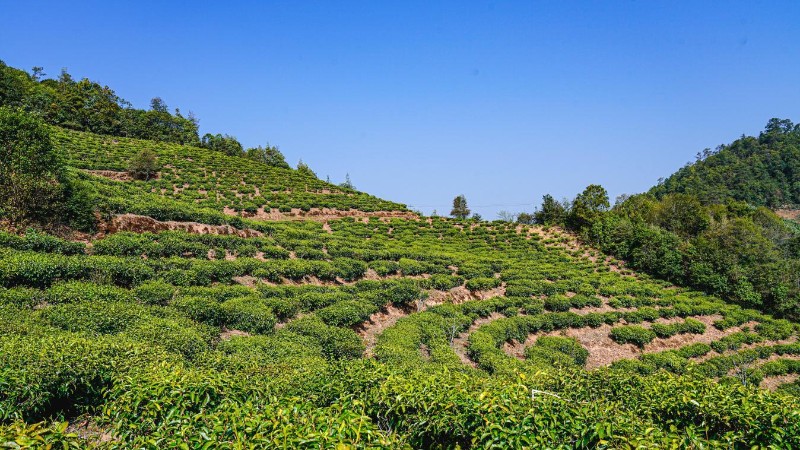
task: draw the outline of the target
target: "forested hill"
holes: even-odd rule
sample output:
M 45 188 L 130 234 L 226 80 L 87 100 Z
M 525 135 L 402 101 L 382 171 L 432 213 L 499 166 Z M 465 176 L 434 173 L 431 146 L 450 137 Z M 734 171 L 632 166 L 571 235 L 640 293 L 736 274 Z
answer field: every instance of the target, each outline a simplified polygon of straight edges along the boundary
M 650 193 L 660 198 L 667 194 L 682 193 L 694 195 L 705 204 L 724 203 L 730 199 L 746 202 L 754 206 L 765 206 L 775 209 L 784 206 L 800 204 L 800 124 L 793 124 L 790 120 L 771 119 L 759 137 L 744 136 L 728 145 L 722 145 L 715 151 L 707 150 L 698 156 L 697 161 L 682 168 L 663 182 L 651 189 Z

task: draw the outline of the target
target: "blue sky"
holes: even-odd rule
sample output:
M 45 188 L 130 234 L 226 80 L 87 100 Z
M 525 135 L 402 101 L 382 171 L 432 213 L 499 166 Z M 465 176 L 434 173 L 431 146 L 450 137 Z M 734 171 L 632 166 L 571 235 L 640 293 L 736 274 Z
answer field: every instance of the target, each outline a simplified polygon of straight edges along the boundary
M 612 196 L 643 191 L 693 158 L 696 152 L 760 131 L 771 116 L 800 121 L 800 2 L 667 1 L 527 2 L 294 2 L 28 2 L 0 0 L 0 59 L 17 68 L 41 66 L 53 77 L 65 66 L 74 75 L 106 83 L 137 107 L 147 107 L 150 97 L 161 96 L 169 106 L 197 114 L 202 132 L 229 133 L 250 147 L 268 142 L 279 146 L 293 166 L 301 158 L 321 176 L 340 183 L 348 172 L 358 189 L 428 211 L 448 212 L 453 196 L 464 193 L 473 209 L 491 219 L 501 210 L 532 210 L 544 193 L 572 197 L 590 183 L 603 184 Z

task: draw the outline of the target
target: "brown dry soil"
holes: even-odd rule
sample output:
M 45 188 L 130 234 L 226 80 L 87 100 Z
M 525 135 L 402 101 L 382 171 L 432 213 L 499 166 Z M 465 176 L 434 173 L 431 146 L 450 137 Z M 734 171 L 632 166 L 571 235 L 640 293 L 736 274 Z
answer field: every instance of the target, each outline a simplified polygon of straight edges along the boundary
M 355 331 L 360 335 L 366 347 L 365 357 L 374 357 L 374 350 L 378 337 L 383 331 L 392 326 L 400 319 L 414 313 L 423 311 L 431 307 L 450 302 L 457 304 L 470 300 L 481 300 L 491 298 L 496 290 L 488 291 L 478 291 L 471 294 L 465 287 L 457 287 L 446 292 L 444 291 L 432 290 L 428 292 L 428 298 L 415 307 L 401 308 L 391 305 L 386 305 L 382 310 L 372 314 L 368 320 L 355 327 Z
M 792 220 L 796 221 L 800 221 L 800 209 L 778 209 L 774 211 L 776 215 L 784 219 Z
M 591 369 L 607 366 L 618 360 L 625 359 L 634 359 L 643 354 L 681 348 L 687 345 L 698 343 L 704 343 L 709 344 L 726 336 L 741 331 L 742 327 L 748 326 L 753 327 L 754 323 L 749 323 L 722 331 L 713 327 L 713 322 L 722 318 L 718 315 L 691 317 L 706 324 L 706 332 L 702 334 L 681 334 L 666 338 L 657 338 L 640 349 L 632 344 L 619 344 L 611 339 L 610 332 L 613 327 L 605 324 L 596 328 L 586 327 L 531 334 L 523 343 L 515 341 L 505 343 L 503 349 L 510 356 L 524 359 L 524 348 L 533 344 L 539 336 L 564 336 L 576 338 L 581 345 L 589 351 L 586 368 Z M 668 320 L 658 319 L 656 323 L 671 323 L 676 319 Z M 648 327 L 651 325 L 645 322 L 641 326 Z
M 298 208 L 291 209 L 291 212 L 285 213 L 276 208 L 272 208 L 268 211 L 263 207 L 259 208 L 255 213 L 242 212 L 227 207 L 222 211 L 226 214 L 229 215 L 268 221 L 299 220 L 311 220 L 324 222 L 332 220 L 350 217 L 363 218 L 379 218 L 388 220 L 395 218 L 414 220 L 420 217 L 416 214 L 411 212 L 399 211 L 378 211 L 368 212 L 356 210 L 351 210 L 345 211 L 332 208 L 312 208 L 308 211 L 304 211 Z
M 764 378 L 759 386 L 762 388 L 774 391 L 776 389 L 781 385 L 794 382 L 800 378 L 800 374 L 787 374 L 785 375 L 773 376 Z
M 228 225 L 211 225 L 194 222 L 160 221 L 147 216 L 131 214 L 123 214 L 115 216 L 109 221 L 101 224 L 100 229 L 101 234 L 110 234 L 123 231 L 140 233 L 147 232 L 151 232 L 155 233 L 165 231 L 173 231 L 177 230 L 195 234 L 232 235 L 244 238 L 263 236 L 261 232 L 250 229 L 238 229 Z

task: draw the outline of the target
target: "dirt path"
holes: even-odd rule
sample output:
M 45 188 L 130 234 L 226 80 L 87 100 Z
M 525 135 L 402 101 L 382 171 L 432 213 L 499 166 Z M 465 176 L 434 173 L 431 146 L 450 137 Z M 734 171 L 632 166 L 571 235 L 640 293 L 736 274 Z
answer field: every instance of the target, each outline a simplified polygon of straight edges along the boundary
M 735 327 L 722 331 L 713 327 L 713 322 L 721 319 L 721 315 L 691 316 L 706 325 L 706 332 L 702 334 L 681 334 L 665 338 L 657 338 L 640 349 L 632 344 L 618 344 L 610 338 L 610 330 L 615 326 L 604 324 L 596 328 L 587 327 L 558 330 L 545 333 L 533 333 L 522 343 L 515 341 L 504 343 L 503 350 L 508 355 L 520 359 L 524 359 L 524 349 L 528 346 L 533 345 L 539 336 L 564 336 L 576 338 L 580 344 L 590 352 L 585 368 L 590 369 L 607 366 L 618 360 L 625 359 L 634 359 L 645 353 L 650 353 L 679 348 L 689 345 L 699 343 L 709 344 L 728 335 L 741 331 L 741 327 Z M 667 323 L 671 321 L 660 319 L 655 323 Z M 741 325 L 753 327 L 752 322 Z M 643 323 L 642 326 L 649 327 L 650 323 Z
M 454 351 L 459 357 L 462 363 L 477 369 L 477 364 L 469 358 L 467 350 L 469 336 L 480 327 L 493 321 L 505 317 L 501 314 L 494 312 L 488 316 L 479 318 L 464 332 L 455 337 L 452 342 L 451 345 Z
M 791 383 L 799 379 L 800 379 L 800 374 L 787 374 L 784 375 L 765 377 L 762 381 L 759 386 L 762 388 L 767 389 L 773 391 L 777 389 L 780 385 Z
M 377 343 L 378 336 L 385 330 L 395 325 L 398 320 L 409 315 L 407 311 L 392 305 L 387 305 L 382 310 L 372 314 L 367 321 L 359 325 L 356 331 L 362 339 L 365 345 L 365 349 L 364 358 L 372 358 L 374 355 L 374 350 Z
M 159 221 L 151 217 L 133 214 L 122 214 L 113 217 L 109 222 L 101 224 L 100 229 L 101 235 L 126 231 L 139 233 L 150 232 L 155 233 L 165 231 L 182 231 L 194 234 L 229 235 L 233 235 L 244 238 L 255 237 L 259 237 L 263 234 L 257 230 L 249 229 L 238 229 L 229 225 L 211 225 L 194 222 Z
M 266 221 L 309 220 L 324 222 L 332 220 L 350 217 L 366 219 L 373 218 L 389 219 L 396 218 L 413 220 L 420 218 L 417 214 L 405 211 L 374 211 L 368 212 L 357 210 L 340 210 L 333 208 L 311 208 L 308 212 L 298 208 L 294 208 L 289 212 L 284 213 L 277 208 L 273 208 L 267 209 L 263 207 L 258 208 L 255 213 L 250 213 L 239 211 L 226 207 L 222 210 L 224 214 Z

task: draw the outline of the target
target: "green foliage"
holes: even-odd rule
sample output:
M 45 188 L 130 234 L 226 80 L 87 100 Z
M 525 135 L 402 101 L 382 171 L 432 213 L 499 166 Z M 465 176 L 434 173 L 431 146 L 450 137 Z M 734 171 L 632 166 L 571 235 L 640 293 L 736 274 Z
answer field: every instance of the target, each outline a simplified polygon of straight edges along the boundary
M 572 204 L 569 214 L 567 218 L 567 222 L 572 228 L 580 230 L 586 228 L 599 219 L 602 215 L 610 206 L 607 192 L 602 186 L 592 184 L 576 197 Z
M 41 79 L 9 66 L 0 61 L 0 105 L 21 108 L 43 118 L 47 123 L 67 128 L 106 135 L 125 136 L 186 144 L 198 142 L 197 121 L 191 115 L 185 119 L 177 109 L 174 115 L 169 113 L 167 107 L 160 98 L 153 98 L 150 111 L 130 108 L 129 104 L 108 87 L 86 79 L 77 81 L 64 69 L 58 79 Z
M 138 180 L 148 181 L 155 176 L 160 168 L 158 162 L 156 154 L 150 150 L 146 149 L 143 149 L 130 160 L 127 170 L 131 177 Z
M 670 337 L 679 334 L 703 334 L 706 329 L 705 325 L 696 319 L 688 318 L 684 320 L 686 321 L 669 324 L 655 323 L 651 326 L 651 330 L 660 338 Z
M 652 189 L 651 193 L 659 197 L 672 193 L 685 193 L 695 196 L 705 203 L 725 203 L 729 198 L 746 202 L 752 205 L 763 205 L 773 207 L 796 204 L 800 204 L 800 191 L 792 182 L 800 177 L 796 164 L 797 159 L 800 155 L 800 127 L 787 120 L 771 119 L 759 137 L 744 136 L 730 144 L 718 147 L 715 151 L 707 150 L 698 155 L 697 161 L 684 167 Z
M 467 218 L 470 214 L 470 210 L 467 205 L 467 201 L 464 195 L 460 195 L 455 197 L 453 201 L 453 206 L 450 215 L 457 219 L 463 220 Z
M 256 161 L 263 163 L 269 166 L 287 169 L 291 169 L 286 161 L 284 155 L 279 150 L 277 146 L 271 146 L 267 143 L 266 147 L 259 146 L 255 148 L 248 148 L 245 152 L 245 156 Z
M 275 316 L 265 300 L 261 298 L 251 296 L 231 299 L 224 302 L 221 306 L 221 311 L 224 318 L 223 321 L 228 328 L 235 329 L 247 332 L 262 334 L 272 332 L 277 321 Z
M 235 137 L 226 135 L 218 134 L 214 135 L 207 133 L 202 138 L 200 142 L 200 146 L 211 150 L 221 152 L 229 156 L 241 156 L 243 152 L 243 148 L 242 146 Z
M 46 221 L 52 220 L 58 212 L 58 206 L 63 203 L 66 172 L 63 159 L 53 147 L 49 130 L 39 119 L 23 112 L 0 107 L 0 213 L 15 224 L 25 220 Z
M 610 336 L 614 341 L 620 344 L 625 344 L 630 343 L 635 345 L 641 347 L 655 339 L 657 335 L 653 330 L 647 329 L 637 325 L 630 325 L 628 326 L 620 326 L 612 328 Z
M 562 337 L 558 336 L 540 336 L 532 346 L 525 348 L 525 356 L 529 359 L 539 358 L 546 361 L 551 364 L 555 364 L 564 361 L 578 366 L 582 366 L 586 363 L 589 353 L 575 338 Z M 568 358 L 564 359 L 562 355 Z
M 478 291 L 483 291 L 493 289 L 499 287 L 501 283 L 501 280 L 497 278 L 481 277 L 479 278 L 473 278 L 466 281 L 465 286 L 467 289 L 473 292 Z
M 143 304 L 152 305 L 166 305 L 173 297 L 176 291 L 175 287 L 161 280 L 152 280 L 140 284 L 133 289 L 132 293 L 135 299 Z
M 370 315 L 378 310 L 378 307 L 370 303 L 356 300 L 346 300 L 334 304 L 316 311 L 317 316 L 324 322 L 329 325 L 341 327 L 346 327 L 355 325 L 368 319 Z

